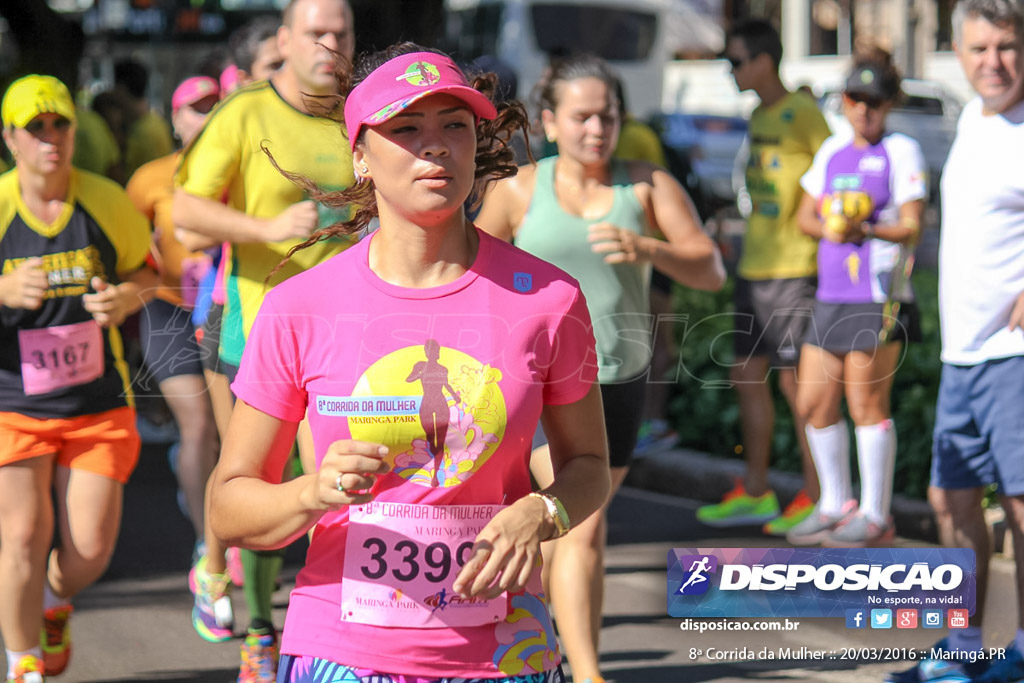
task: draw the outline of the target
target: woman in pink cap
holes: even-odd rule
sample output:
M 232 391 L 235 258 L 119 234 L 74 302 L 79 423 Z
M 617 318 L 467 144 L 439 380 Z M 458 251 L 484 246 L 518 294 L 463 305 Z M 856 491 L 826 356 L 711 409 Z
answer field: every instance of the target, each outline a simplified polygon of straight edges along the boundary
M 231 543 L 262 549 L 279 548 L 311 530 L 311 545 L 290 600 L 282 639 L 279 681 L 384 680 L 407 683 L 469 678 L 523 683 L 564 681 L 558 649 L 541 586 L 540 543 L 560 536 L 600 507 L 609 492 L 605 436 L 591 426 L 602 419 L 587 306 L 576 282 L 560 270 L 478 230 L 464 215 L 464 201 L 485 180 L 516 173 L 508 138 L 526 119 L 518 103 L 496 109 L 484 92 L 493 92 L 493 76 L 470 83 L 448 56 L 403 43 L 360 60 L 341 89 L 358 185 L 344 192 L 326 193 L 296 177 L 321 202 L 359 207 L 350 219 L 314 234 L 305 245 L 355 234 L 379 216 L 380 229 L 346 251 L 269 291 L 247 344 L 233 389 L 238 397 L 213 488 L 211 512 L 214 533 Z M 316 448 L 317 471 L 278 484 L 298 423 L 308 414 Z M 530 443 L 539 418 L 544 421 L 557 474 L 551 486 L 533 494 L 529 472 Z

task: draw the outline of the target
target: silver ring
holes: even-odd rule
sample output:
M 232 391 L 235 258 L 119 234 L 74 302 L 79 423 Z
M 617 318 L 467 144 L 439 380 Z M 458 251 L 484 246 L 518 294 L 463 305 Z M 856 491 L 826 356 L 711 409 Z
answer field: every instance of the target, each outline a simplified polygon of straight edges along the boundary
M 339 472 L 336 478 L 335 483 L 336 489 L 341 493 L 345 493 L 346 491 L 343 485 L 342 481 L 343 473 Z

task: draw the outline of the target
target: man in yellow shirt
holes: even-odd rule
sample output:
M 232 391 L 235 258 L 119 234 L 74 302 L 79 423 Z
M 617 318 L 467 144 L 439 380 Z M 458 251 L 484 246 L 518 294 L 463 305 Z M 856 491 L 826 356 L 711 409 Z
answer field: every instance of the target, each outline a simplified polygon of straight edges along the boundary
M 351 61 L 354 50 L 353 14 L 346 0 L 292 0 L 283 12 L 277 43 L 285 63 L 269 81 L 258 81 L 234 92 L 212 111 L 202 132 L 184 154 L 177 176 L 172 215 L 175 226 L 207 237 L 209 246 L 226 242 L 232 244 L 225 282 L 226 295 L 219 353 L 227 375 L 238 366 L 247 337 L 266 292 L 275 284 L 334 255 L 352 244 L 349 240 L 327 240 L 300 251 L 266 283 L 266 278 L 296 244 L 340 218 L 308 198 L 302 189 L 274 166 L 311 180 L 325 190 L 338 190 L 354 183 L 351 154 L 338 121 L 318 115 L 336 91 L 335 54 Z M 276 634 L 271 620 L 273 583 L 281 564 L 281 553 L 243 553 L 246 596 L 252 621 L 243 646 L 240 683 L 276 680 Z M 223 585 L 224 559 L 210 554 L 197 567 L 198 584 Z M 198 590 L 195 599 L 218 598 Z
M 808 447 L 803 423 L 796 419 L 796 436 L 802 452 L 805 487 L 781 516 L 777 496 L 768 486 L 767 476 L 774 426 L 774 410 L 768 376 L 773 367 L 779 372 L 779 386 L 795 416 L 797 358 L 811 314 L 816 287 L 816 241 L 801 232 L 795 217 L 802 193 L 800 179 L 810 166 L 818 148 L 831 132 L 813 100 L 798 92 L 787 91 L 778 74 L 783 49 L 778 32 L 765 20 L 750 20 L 737 25 L 729 35 L 725 52 L 739 91 L 755 90 L 760 100 L 749 122 L 749 157 L 745 173 L 747 190 L 752 201 L 735 286 L 735 361 L 730 378 L 738 393 L 746 473 L 721 503 L 698 508 L 697 519 L 714 526 L 764 524 L 764 532 L 780 536 L 809 515 L 818 496 L 818 481 Z

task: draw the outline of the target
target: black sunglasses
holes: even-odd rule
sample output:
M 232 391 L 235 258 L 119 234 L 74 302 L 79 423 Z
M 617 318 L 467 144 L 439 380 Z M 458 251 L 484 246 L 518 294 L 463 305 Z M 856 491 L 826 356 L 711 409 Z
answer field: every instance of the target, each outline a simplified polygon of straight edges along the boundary
M 859 93 L 844 93 L 844 96 L 853 103 L 864 103 L 868 108 L 875 109 L 879 108 L 885 104 L 886 100 L 875 96 Z
M 725 59 L 730 65 L 733 70 L 740 68 L 744 64 L 752 59 L 752 57 L 741 59 L 726 56 Z
M 35 118 L 24 127 L 26 131 L 35 136 L 41 134 L 46 127 L 45 119 Z M 52 124 L 53 129 L 59 132 L 63 132 L 70 128 L 71 121 L 64 117 L 58 117 Z

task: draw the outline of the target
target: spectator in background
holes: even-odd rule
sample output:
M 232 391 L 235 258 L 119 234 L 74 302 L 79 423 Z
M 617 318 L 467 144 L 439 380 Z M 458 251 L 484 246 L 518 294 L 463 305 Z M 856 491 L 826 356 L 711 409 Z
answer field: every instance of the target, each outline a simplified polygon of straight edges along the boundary
M 75 140 L 75 150 L 72 163 L 75 167 L 108 177 L 122 185 L 125 180 L 122 162 L 121 149 L 115 136 L 105 118 L 92 108 L 78 107 L 76 112 L 77 116 L 77 126 Z
M 144 163 L 170 154 L 174 148 L 172 133 L 169 124 L 160 114 L 151 108 L 146 96 L 149 78 L 147 70 L 141 63 L 130 59 L 123 59 L 114 63 L 114 90 L 127 100 L 128 117 L 125 123 L 124 160 L 125 177 L 130 177 Z
M 175 238 L 171 212 L 174 172 L 180 162 L 180 152 L 143 164 L 128 182 L 127 191 L 138 209 L 149 219 L 154 228 L 151 252 L 161 278 L 161 285 L 154 300 L 147 304 L 140 317 L 140 338 L 144 360 L 151 376 L 156 380 L 177 425 L 179 435 L 176 474 L 196 539 L 193 561 L 208 553 L 226 553 L 215 537 L 205 531 L 205 489 L 217 458 L 219 442 L 210 396 L 206 385 L 190 311 L 194 305 L 197 283 L 212 266 L 210 257 L 203 252 L 189 252 Z M 207 115 L 219 99 L 219 86 L 213 78 L 197 76 L 182 81 L 172 94 L 172 121 L 175 133 L 187 147 L 199 132 Z M 196 607 L 193 614 L 193 625 L 205 639 L 216 642 L 231 638 L 231 601 L 226 597 L 208 613 Z
M 801 420 L 796 409 L 797 373 L 800 346 L 812 314 L 816 280 L 816 241 L 801 232 L 796 217 L 802 194 L 799 179 L 810 167 L 815 153 L 830 133 L 826 122 L 812 100 L 802 94 L 789 92 L 778 76 L 783 47 L 778 33 L 767 21 L 754 19 L 739 23 L 728 36 L 725 54 L 739 91 L 755 90 L 760 100 L 749 121 L 749 154 L 745 174 L 752 207 L 744 237 L 735 286 L 735 361 L 729 377 L 737 390 L 746 473 L 720 503 L 700 507 L 697 512 L 698 520 L 713 526 L 764 524 L 765 533 L 782 535 L 809 515 L 818 496 L 818 483 Z M 774 406 L 769 374 L 772 369 L 777 369 L 779 387 L 794 415 L 796 439 L 801 451 L 805 486 L 781 515 L 778 499 L 767 481 L 775 421 Z
M 0 227 L 0 448 L 0 603 L 8 682 L 31 683 L 65 671 L 71 655 L 70 617 L 73 597 L 100 578 L 111 559 L 120 527 L 124 485 L 137 464 L 140 446 L 119 325 L 152 295 L 157 277 L 145 264 L 150 229 L 122 189 L 110 180 L 72 167 L 76 108 L 67 87 L 53 76 L 29 75 L 12 83 L 1 101 L 3 137 L 15 160 L 15 170 L 0 177 L 0 205 L 6 207 Z
M 487 194 L 478 222 L 481 228 L 565 270 L 580 282 L 595 329 L 598 371 L 610 457 L 612 494 L 624 481 L 637 439 L 651 358 L 649 288 L 651 267 L 658 267 L 683 284 L 703 290 L 718 290 L 726 276 L 716 245 L 702 232 L 694 209 L 681 185 L 666 170 L 643 161 L 622 161 L 613 157 L 620 126 L 620 107 L 615 90 L 617 79 L 606 62 L 590 54 L 554 60 L 537 87 L 546 137 L 557 145 L 558 155 L 519 169 L 517 176 L 497 182 Z M 598 649 L 604 589 L 605 514 L 610 497 L 598 513 L 587 518 L 572 532 L 546 549 L 550 580 L 548 586 L 557 623 L 576 681 L 602 682 Z M 542 487 L 552 482 L 552 463 L 544 431 L 536 440 L 531 470 Z
M 344 0 L 293 0 L 284 9 L 277 39 L 285 63 L 270 79 L 236 92 L 215 109 L 198 138 L 185 153 L 177 175 L 172 215 L 175 226 L 206 239 L 201 248 L 231 242 L 231 264 L 225 284 L 227 299 L 223 313 L 219 351 L 222 371 L 233 379 L 255 317 L 267 292 L 278 283 L 337 254 L 353 244 L 349 239 L 330 239 L 301 250 L 281 270 L 274 270 L 291 248 L 305 240 L 313 232 L 347 216 L 318 203 L 278 170 L 278 166 L 304 175 L 330 191 L 345 188 L 354 182 L 350 150 L 338 142 L 335 105 L 338 86 L 334 65 L 339 54 L 347 63 L 355 52 L 352 7 Z M 243 646 L 239 683 L 274 682 L 277 668 L 277 636 L 272 620 L 272 592 L 284 557 L 281 551 L 243 551 L 245 590 L 251 621 Z M 196 604 L 215 602 L 220 597 L 214 589 L 224 585 L 225 564 L 219 554 L 201 557 L 196 567 Z M 311 444 L 299 433 L 303 453 L 310 454 Z
M 797 215 L 803 232 L 818 240 L 818 284 L 812 325 L 801 351 L 797 401 L 820 482 L 821 495 L 814 513 L 788 531 L 787 540 L 796 545 L 822 544 L 835 547 L 883 546 L 893 541 L 894 527 L 890 512 L 896 451 L 896 429 L 891 417 L 890 390 L 905 343 L 920 340 L 919 321 L 905 267 L 918 238 L 927 195 L 926 166 L 918 141 L 886 130 L 886 117 L 900 95 L 900 76 L 887 52 L 879 49 L 860 52 L 847 78 L 843 94 L 843 109 L 853 131 L 832 136 L 823 143 L 802 182 L 804 193 Z M 859 508 L 852 494 L 848 426 L 839 409 L 844 396 L 855 429 L 861 488 Z
M 995 683 L 1024 680 L 1024 459 L 1021 455 L 1024 442 L 1024 205 L 1024 161 L 1014 150 L 1024 149 L 1024 7 L 1014 0 L 959 0 L 952 13 L 953 46 L 965 75 L 977 96 L 965 105 L 941 179 L 941 227 L 939 251 L 939 299 L 942 371 L 934 429 L 931 481 L 928 494 L 944 546 L 972 548 L 977 560 L 977 608 L 966 629 L 954 629 L 933 648 L 949 651 L 947 657 L 927 660 L 887 680 L 906 683 L 923 679 L 926 671 L 944 670 L 949 680 Z M 987 660 L 982 649 L 982 628 L 987 597 L 991 543 L 982 505 L 987 486 L 995 484 L 1013 540 L 1016 583 L 992 602 L 1005 613 L 1016 606 L 1018 628 L 1003 657 Z

